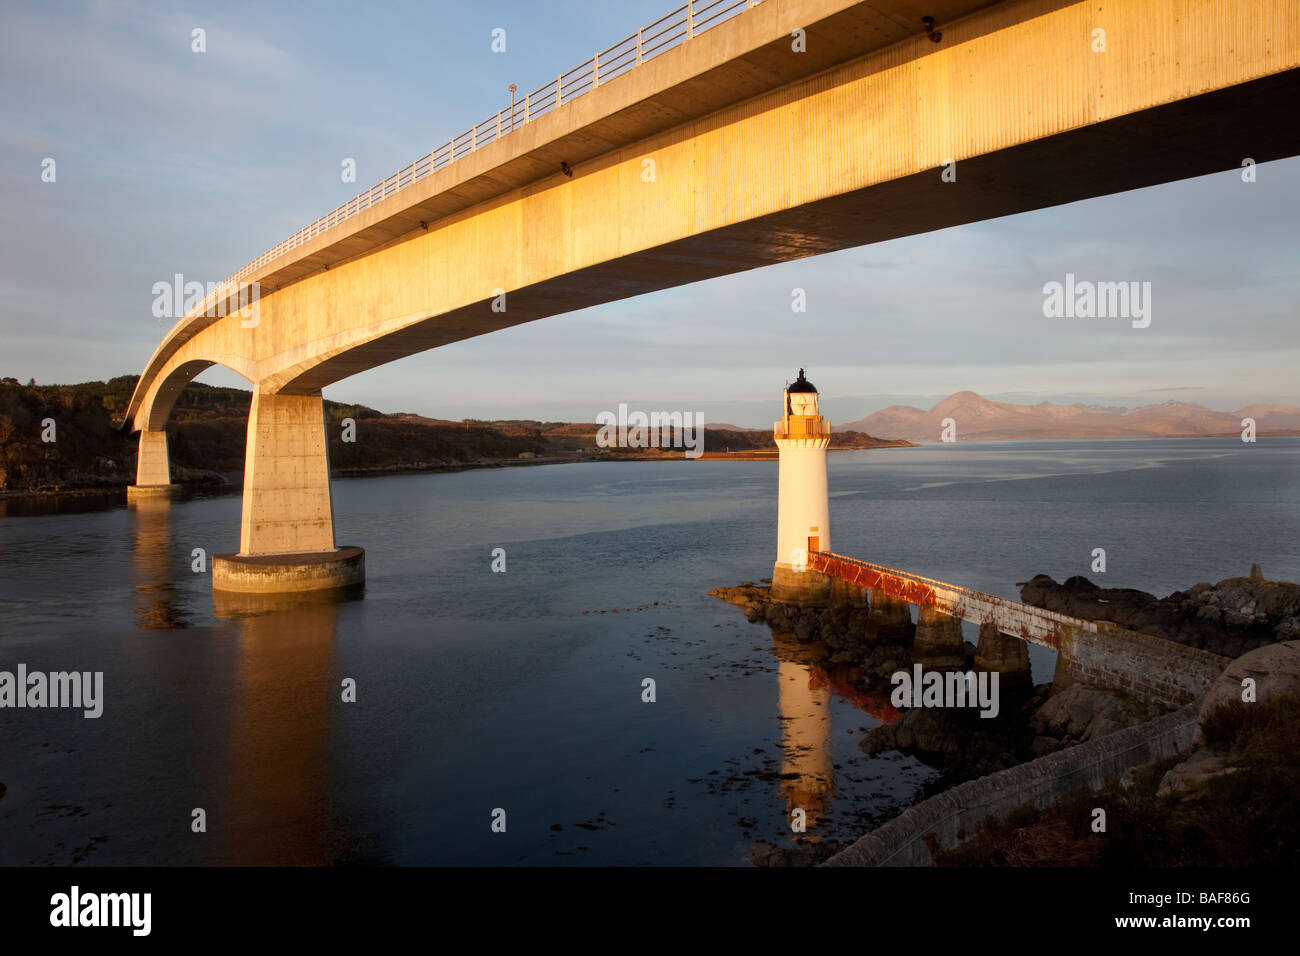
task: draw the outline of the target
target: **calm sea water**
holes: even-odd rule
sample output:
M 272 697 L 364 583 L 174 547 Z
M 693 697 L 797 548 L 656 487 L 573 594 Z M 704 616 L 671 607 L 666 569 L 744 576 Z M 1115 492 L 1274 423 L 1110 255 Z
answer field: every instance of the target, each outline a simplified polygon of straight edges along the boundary
M 0 669 L 104 671 L 105 714 L 95 721 L 68 710 L 0 710 L 0 863 L 744 864 L 757 839 L 790 846 L 789 807 L 808 808 L 814 834 L 847 841 L 863 833 L 874 815 L 909 799 L 935 771 L 899 753 L 867 758 L 857 746 L 863 729 L 879 725 L 881 709 L 842 676 L 818 670 L 707 590 L 771 575 L 776 521 L 776 462 L 588 463 L 334 482 L 337 540 L 367 548 L 368 585 L 359 600 L 260 610 L 215 604 L 208 575 L 191 571 L 192 551 L 237 551 L 240 502 L 237 495 L 77 513 L 0 518 Z M 1300 438 L 1265 438 L 1251 446 L 1234 439 L 988 443 L 832 454 L 829 462 L 834 550 L 1012 598 L 1033 573 L 1086 574 L 1103 583 L 1165 592 L 1244 573 L 1257 561 L 1271 578 L 1300 580 Z M 1035 649 L 1035 680 L 1051 679 L 1051 654 Z M 1092 550 L 1106 548 L 1107 574 L 1091 575 Z M 491 549 L 506 549 L 507 573 L 491 573 Z M 356 703 L 341 701 L 343 679 L 356 680 Z M 642 702 L 643 679 L 656 681 L 656 702 Z M 206 811 L 206 833 L 191 831 L 195 808 Z M 491 829 L 495 809 L 505 810 L 506 832 Z

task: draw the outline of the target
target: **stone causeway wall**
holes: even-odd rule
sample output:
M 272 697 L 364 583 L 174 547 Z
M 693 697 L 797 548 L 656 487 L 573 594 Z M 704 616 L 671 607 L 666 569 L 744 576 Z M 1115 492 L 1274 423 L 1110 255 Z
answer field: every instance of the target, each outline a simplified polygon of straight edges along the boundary
M 1105 622 L 1096 622 L 1093 630 L 1066 624 L 1061 628 L 1059 655 L 1053 680 L 1054 688 L 1059 689 L 1074 683 L 1125 693 L 1139 700 L 1157 703 L 1173 708 L 1198 699 L 1231 662 L 1227 657 L 1130 630 Z
M 1001 821 L 1019 806 L 1047 807 L 1069 792 L 1084 787 L 1096 789 L 1130 769 L 1189 750 L 1197 738 L 1200 695 L 1172 713 L 960 785 L 917 804 L 827 860 L 826 866 L 923 866 L 932 864 L 931 844 L 948 850 L 974 836 L 981 821 Z

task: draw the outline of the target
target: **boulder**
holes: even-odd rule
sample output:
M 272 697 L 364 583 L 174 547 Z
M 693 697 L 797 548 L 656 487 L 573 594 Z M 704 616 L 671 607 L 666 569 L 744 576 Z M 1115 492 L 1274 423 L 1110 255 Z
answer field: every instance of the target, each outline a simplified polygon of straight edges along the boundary
M 874 754 L 892 750 L 913 751 L 935 754 L 955 754 L 960 748 L 960 739 L 957 729 L 947 718 L 944 712 L 934 709 L 918 708 L 905 711 L 897 721 L 867 731 L 860 743 L 860 747 L 868 753 Z
M 1268 701 L 1287 694 L 1300 691 L 1300 639 L 1262 646 L 1235 659 L 1207 690 L 1202 700 L 1200 711 L 1200 721 L 1203 727 L 1207 715 L 1217 707 L 1242 701 L 1243 680 L 1250 677 L 1255 680 L 1257 702 Z
M 1188 758 L 1165 773 L 1159 784 L 1157 795 L 1162 796 L 1174 793 L 1188 793 L 1201 789 L 1212 778 L 1235 772 L 1240 768 L 1226 766 L 1226 756 L 1222 754 L 1201 749 L 1192 753 Z
M 1034 714 L 1029 724 L 1036 736 L 1053 738 L 1059 741 L 1082 742 L 1143 722 L 1150 716 L 1144 708 L 1135 701 L 1117 693 L 1088 687 L 1082 684 L 1072 684 L 1049 698 Z M 1039 745 L 1035 741 L 1035 751 L 1040 750 Z
M 1300 638 L 1300 584 L 1265 580 L 1256 565 L 1248 577 L 1228 578 L 1215 585 L 1203 581 L 1185 592 L 1178 591 L 1159 599 L 1145 592 L 1120 588 L 1102 588 L 1082 576 L 1071 577 L 1059 585 L 1048 575 L 1038 575 L 1022 586 L 1021 597 L 1024 603 L 1088 620 L 1109 621 L 1119 626 L 1231 657 L 1270 643 Z

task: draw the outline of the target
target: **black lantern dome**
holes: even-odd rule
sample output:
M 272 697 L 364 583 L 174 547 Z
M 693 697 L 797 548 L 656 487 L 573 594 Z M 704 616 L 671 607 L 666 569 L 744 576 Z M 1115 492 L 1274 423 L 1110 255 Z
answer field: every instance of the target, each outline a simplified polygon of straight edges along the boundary
M 791 393 L 810 393 L 817 394 L 817 390 L 814 385 L 805 378 L 804 369 L 800 368 L 798 379 L 788 387 L 787 391 Z

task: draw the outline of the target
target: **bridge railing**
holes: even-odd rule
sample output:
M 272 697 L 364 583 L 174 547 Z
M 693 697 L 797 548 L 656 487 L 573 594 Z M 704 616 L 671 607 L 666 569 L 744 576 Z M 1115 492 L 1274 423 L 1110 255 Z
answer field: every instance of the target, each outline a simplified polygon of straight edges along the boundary
M 367 210 L 375 204 L 524 125 L 703 32 L 759 4 L 760 0 L 690 0 L 684 4 L 534 91 L 512 99 L 512 104 L 432 150 L 411 164 L 307 226 L 241 268 L 206 298 L 193 314 L 211 314 L 216 303 L 239 289 L 239 283 L 285 253 Z

